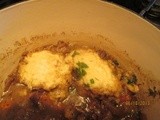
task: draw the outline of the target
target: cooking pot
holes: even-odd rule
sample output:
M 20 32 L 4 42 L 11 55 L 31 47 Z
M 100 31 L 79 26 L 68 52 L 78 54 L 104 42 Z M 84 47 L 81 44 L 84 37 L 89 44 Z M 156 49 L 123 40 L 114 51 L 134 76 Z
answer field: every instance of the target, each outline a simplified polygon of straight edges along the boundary
M 77 43 L 81 45 L 95 46 L 103 49 L 108 50 L 111 48 L 116 51 L 117 50 L 125 53 L 138 65 L 145 71 L 151 75 L 155 80 L 160 81 L 160 30 L 155 27 L 147 21 L 140 17 L 134 13 L 119 6 L 109 3 L 98 0 L 32 0 L 23 2 L 0 11 L 0 81 L 1 85 L 0 90 L 0 96 L 4 88 L 4 84 L 7 77 L 17 66 L 22 54 L 26 51 L 50 44 L 55 44 L 59 40 L 68 41 L 72 43 Z M 157 101 L 149 106 L 148 110 L 151 111 L 147 115 L 148 120 L 158 120 L 160 112 L 160 107 Z

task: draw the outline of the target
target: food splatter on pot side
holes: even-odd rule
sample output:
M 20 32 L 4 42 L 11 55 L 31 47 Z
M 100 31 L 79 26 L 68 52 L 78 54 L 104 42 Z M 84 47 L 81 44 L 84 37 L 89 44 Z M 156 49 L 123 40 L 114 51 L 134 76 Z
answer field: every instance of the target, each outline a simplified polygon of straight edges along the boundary
M 55 120 L 99 120 L 146 120 L 146 117 L 141 110 L 141 104 L 134 102 L 139 100 L 138 94 L 140 90 L 139 78 L 137 77 L 136 73 L 127 70 L 121 65 L 118 60 L 105 51 L 97 48 L 82 47 L 70 46 L 70 44 L 62 41 L 58 41 L 57 45 L 49 45 L 24 54 L 16 70 L 10 75 L 6 81 L 4 93 L 0 100 L 0 119 L 9 120 Z M 158 95 L 158 90 L 157 92 L 155 87 L 154 89 L 150 89 L 150 94 Z

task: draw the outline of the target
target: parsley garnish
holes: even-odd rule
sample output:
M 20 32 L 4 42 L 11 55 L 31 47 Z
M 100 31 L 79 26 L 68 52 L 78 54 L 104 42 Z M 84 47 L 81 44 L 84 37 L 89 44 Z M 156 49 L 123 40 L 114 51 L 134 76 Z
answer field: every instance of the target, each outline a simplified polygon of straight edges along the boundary
M 80 68 L 76 68 L 76 71 L 78 75 L 79 80 L 80 79 L 84 76 L 86 75 L 86 71 L 85 70 Z
M 94 84 L 95 80 L 94 82 L 94 79 L 90 79 L 90 83 L 93 84 Z
M 87 83 L 88 84 L 84 84 L 85 87 L 89 87 L 91 86 Z
M 90 82 L 88 83 L 84 83 L 85 88 L 86 87 L 90 87 L 91 84 L 94 84 L 95 80 L 94 82 L 94 79 L 90 79 Z
M 88 65 L 83 62 L 77 62 L 79 63 L 75 63 L 77 64 L 79 68 L 84 69 L 84 68 L 88 68 Z
M 78 55 L 80 54 L 76 51 L 74 51 L 72 55 L 72 57 L 76 57 L 74 56 Z
M 78 76 L 78 79 L 81 79 L 84 75 L 85 77 L 86 73 L 85 69 L 88 68 L 88 65 L 83 62 L 78 62 L 77 65 L 78 67 L 75 68 L 76 72 Z

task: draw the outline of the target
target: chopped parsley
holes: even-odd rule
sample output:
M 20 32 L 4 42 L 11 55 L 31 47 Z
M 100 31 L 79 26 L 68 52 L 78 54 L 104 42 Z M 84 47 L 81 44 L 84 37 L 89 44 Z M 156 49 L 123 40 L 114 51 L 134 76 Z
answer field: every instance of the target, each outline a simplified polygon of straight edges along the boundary
M 136 75 L 133 74 L 128 80 L 127 84 L 137 84 L 137 79 Z
M 79 68 L 84 69 L 84 68 L 88 68 L 88 65 L 83 62 L 77 62 L 79 63 L 75 63 L 77 64 Z
M 90 84 L 87 83 L 87 85 L 85 82 L 84 86 L 88 88 L 90 87 Z
M 79 80 L 80 79 L 84 76 L 86 75 L 86 71 L 85 70 L 80 68 L 76 68 L 75 70 L 76 70 Z
M 158 96 L 158 90 L 157 92 L 155 85 L 152 90 L 151 88 L 148 89 L 149 95 L 150 97 L 151 95 L 154 99 L 156 96 L 157 94 Z
M 90 79 L 90 83 L 93 84 L 95 83 L 94 79 Z
M 78 79 L 80 79 L 87 74 L 85 70 L 87 67 L 88 69 L 88 65 L 83 62 L 78 62 L 77 65 L 78 67 L 75 68 L 75 70 L 77 74 Z
M 80 54 L 76 51 L 74 51 L 72 55 L 72 57 L 76 57 L 74 56 L 78 55 Z

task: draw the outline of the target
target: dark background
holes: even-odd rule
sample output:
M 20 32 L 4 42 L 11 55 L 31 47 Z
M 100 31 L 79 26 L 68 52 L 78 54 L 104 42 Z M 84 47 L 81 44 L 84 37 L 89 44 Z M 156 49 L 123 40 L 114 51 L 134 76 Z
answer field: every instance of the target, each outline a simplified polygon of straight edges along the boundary
M 27 1 L 25 0 L 0 0 L 0 9 L 7 7 L 14 4 L 22 1 Z

